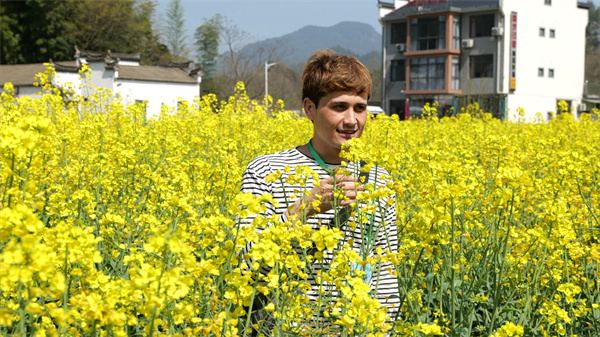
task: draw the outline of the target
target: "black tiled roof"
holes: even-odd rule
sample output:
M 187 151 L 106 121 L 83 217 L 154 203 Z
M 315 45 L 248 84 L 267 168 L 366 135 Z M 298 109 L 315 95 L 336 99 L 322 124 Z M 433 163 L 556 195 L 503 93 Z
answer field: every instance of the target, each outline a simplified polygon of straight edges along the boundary
M 382 18 L 383 21 L 389 21 L 403 19 L 410 15 L 415 14 L 443 12 L 451 10 L 458 12 L 463 12 L 478 11 L 488 9 L 495 9 L 499 8 L 499 0 L 448 0 L 448 1 L 430 5 L 424 5 L 420 11 L 418 6 L 410 6 L 406 5 L 398 9 Z

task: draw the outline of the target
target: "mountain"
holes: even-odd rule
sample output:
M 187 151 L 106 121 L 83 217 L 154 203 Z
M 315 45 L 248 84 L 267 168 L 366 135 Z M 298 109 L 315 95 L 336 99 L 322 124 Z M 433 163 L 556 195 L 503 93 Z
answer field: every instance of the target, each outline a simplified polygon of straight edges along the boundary
M 381 34 L 376 31 L 371 25 L 365 23 L 344 21 L 330 27 L 324 27 L 309 25 L 289 34 L 256 42 L 245 46 L 242 51 L 261 50 L 272 50 L 277 49 L 280 61 L 291 67 L 304 63 L 313 52 L 319 49 L 332 49 L 344 54 L 349 54 L 355 56 L 365 62 L 372 52 L 381 53 Z

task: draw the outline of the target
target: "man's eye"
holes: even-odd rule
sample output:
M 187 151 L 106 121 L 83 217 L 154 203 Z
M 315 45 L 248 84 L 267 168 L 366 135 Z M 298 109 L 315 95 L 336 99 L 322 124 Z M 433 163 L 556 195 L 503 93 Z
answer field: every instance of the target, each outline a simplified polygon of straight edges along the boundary
M 356 108 L 355 106 L 355 111 L 360 112 L 366 111 L 366 107 L 364 106 L 357 106 Z

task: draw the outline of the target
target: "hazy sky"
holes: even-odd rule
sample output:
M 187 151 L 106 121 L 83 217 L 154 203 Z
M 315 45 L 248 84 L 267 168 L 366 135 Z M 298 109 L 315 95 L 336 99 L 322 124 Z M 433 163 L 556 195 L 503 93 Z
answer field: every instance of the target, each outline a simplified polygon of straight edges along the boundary
M 343 21 L 350 21 L 363 22 L 369 24 L 380 33 L 381 29 L 378 19 L 378 0 L 372 0 L 181 0 L 181 4 L 185 9 L 185 20 L 188 35 L 192 38 L 196 28 L 202 24 L 204 18 L 208 19 L 218 13 L 227 18 L 240 29 L 247 32 L 256 40 L 277 37 L 293 32 L 307 25 L 313 25 L 326 27 L 331 26 Z M 164 16 L 169 0 L 158 0 L 158 5 L 156 11 L 159 19 Z
M 249 42 L 280 36 L 293 32 L 307 25 L 312 25 L 328 27 L 343 21 L 355 21 L 369 24 L 381 34 L 381 27 L 378 20 L 378 0 L 180 0 L 185 10 L 185 20 L 190 46 L 193 42 L 193 36 L 196 28 L 202 24 L 204 18 L 208 19 L 217 13 L 227 18 L 240 29 L 249 33 L 253 40 Z M 158 20 L 163 17 L 169 0 L 157 0 L 158 4 L 156 11 Z M 600 5 L 600 0 L 593 0 L 594 3 Z M 394 2 L 391 0 L 385 0 L 385 2 Z M 538 0 L 522 0 L 526 1 L 540 1 Z

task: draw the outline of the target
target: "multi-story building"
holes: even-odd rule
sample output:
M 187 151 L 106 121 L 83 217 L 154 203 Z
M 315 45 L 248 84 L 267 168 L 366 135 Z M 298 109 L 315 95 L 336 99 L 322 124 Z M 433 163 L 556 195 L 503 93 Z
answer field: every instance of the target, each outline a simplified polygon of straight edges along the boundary
M 548 119 L 557 111 L 557 102 L 564 99 L 574 115 L 581 106 L 584 84 L 585 36 L 589 5 L 575 0 L 397 0 L 393 3 L 379 2 L 379 13 L 383 34 L 383 76 L 382 103 L 385 110 L 404 119 L 420 114 L 425 103 L 438 102 L 438 114 L 443 115 L 458 111 L 472 103 L 478 103 L 480 108 L 502 119 L 515 120 L 524 118 L 531 121 L 537 118 Z M 518 108 L 523 108 L 524 113 L 519 114 Z

